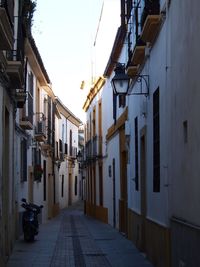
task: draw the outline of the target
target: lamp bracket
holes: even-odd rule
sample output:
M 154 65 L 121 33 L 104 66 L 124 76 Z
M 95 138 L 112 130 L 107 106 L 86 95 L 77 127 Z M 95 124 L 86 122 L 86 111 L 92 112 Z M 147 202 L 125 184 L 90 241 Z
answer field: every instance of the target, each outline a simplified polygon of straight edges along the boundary
M 133 82 L 141 83 L 140 84 L 140 88 L 139 92 L 130 93 L 130 88 L 127 94 L 128 95 L 143 95 L 148 96 L 149 94 L 149 75 L 135 75 L 133 76 L 132 77 Z M 146 86 L 145 87 L 145 88 L 142 87 Z M 144 90 L 145 89 L 147 90 Z

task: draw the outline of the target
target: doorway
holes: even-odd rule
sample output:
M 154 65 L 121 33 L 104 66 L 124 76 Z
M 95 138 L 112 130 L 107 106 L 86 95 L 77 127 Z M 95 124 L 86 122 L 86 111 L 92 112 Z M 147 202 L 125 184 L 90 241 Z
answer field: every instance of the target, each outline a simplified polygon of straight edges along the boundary
M 128 210 L 127 199 L 128 199 L 127 192 L 127 157 L 126 144 L 125 129 L 123 126 L 120 130 L 119 134 L 120 150 L 120 187 L 121 189 L 119 203 L 119 230 L 127 235 L 127 226 L 128 222 L 127 218 L 128 214 Z
M 69 173 L 68 188 L 68 204 L 69 206 L 72 205 L 72 175 L 73 174 Z
M 145 224 L 146 220 L 146 214 L 147 210 L 146 203 L 146 131 L 145 129 L 141 131 L 140 146 L 140 172 L 141 190 L 141 217 L 142 221 L 141 226 L 141 250 L 144 251 L 145 251 L 146 247 L 146 228 Z

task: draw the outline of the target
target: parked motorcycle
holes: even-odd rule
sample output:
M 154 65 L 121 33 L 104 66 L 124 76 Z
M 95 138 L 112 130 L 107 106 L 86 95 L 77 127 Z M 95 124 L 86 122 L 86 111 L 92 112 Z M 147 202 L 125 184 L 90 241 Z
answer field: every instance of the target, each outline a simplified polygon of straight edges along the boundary
M 22 220 L 22 224 L 24 236 L 24 240 L 29 242 L 34 240 L 35 235 L 37 235 L 39 231 L 38 214 L 40 214 L 41 210 L 43 207 L 43 205 L 39 206 L 35 204 L 31 203 L 28 203 L 25 198 L 22 198 L 21 201 L 24 202 L 20 205 L 26 210 L 23 213 Z

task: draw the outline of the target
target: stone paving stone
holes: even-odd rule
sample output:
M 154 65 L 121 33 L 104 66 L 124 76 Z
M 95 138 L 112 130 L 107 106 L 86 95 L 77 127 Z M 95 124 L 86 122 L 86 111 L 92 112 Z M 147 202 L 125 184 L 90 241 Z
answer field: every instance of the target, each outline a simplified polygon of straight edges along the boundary
M 8 262 L 7 267 L 73 267 L 153 267 L 136 248 L 134 245 L 115 229 L 108 225 L 100 222 L 84 215 L 82 209 L 81 205 L 78 204 L 62 211 L 58 217 L 49 221 L 48 223 L 41 225 L 39 234 L 36 238 L 36 241 L 32 243 L 25 243 L 22 238 L 16 242 L 13 253 Z

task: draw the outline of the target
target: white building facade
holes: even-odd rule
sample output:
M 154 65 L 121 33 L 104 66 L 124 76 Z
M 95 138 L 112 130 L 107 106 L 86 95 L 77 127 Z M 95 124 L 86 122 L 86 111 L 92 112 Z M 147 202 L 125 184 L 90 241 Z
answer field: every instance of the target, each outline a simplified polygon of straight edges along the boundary
M 60 207 L 60 209 L 65 208 L 71 205 L 81 199 L 81 178 L 79 175 L 79 165 L 77 160 L 78 148 L 78 133 L 79 127 L 82 123 L 61 101 L 58 97 L 56 101 L 58 109 L 60 113 L 60 118 L 58 122 L 58 133 L 56 137 L 56 167 L 58 171 L 58 200 Z
M 104 73 L 106 80 L 99 93 L 92 98 L 91 91 L 85 103 L 89 125 L 93 125 L 93 110 L 100 96 L 102 104 L 102 129 L 103 151 L 102 155 L 103 169 L 103 206 L 106 216 L 107 222 L 126 234 L 128 238 L 132 240 L 139 249 L 145 253 L 155 266 L 163 267 L 172 266 L 196 266 L 200 264 L 199 254 L 197 250 L 199 243 L 199 221 L 198 164 L 198 141 L 199 137 L 198 116 L 198 101 L 199 97 L 198 88 L 199 81 L 198 68 L 199 59 L 198 52 L 199 25 L 198 14 L 199 2 L 195 1 L 191 4 L 178 1 L 121 1 L 121 26 L 118 31 L 109 60 Z M 131 77 L 128 96 L 113 96 L 111 83 L 114 73 L 116 62 L 124 63 L 126 72 Z M 88 182 L 94 175 L 95 185 L 90 185 L 88 197 L 91 206 L 87 213 L 102 218 L 98 209 L 98 171 L 95 177 L 94 172 L 88 167 Z

